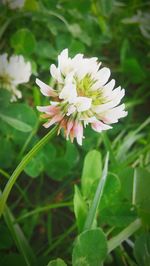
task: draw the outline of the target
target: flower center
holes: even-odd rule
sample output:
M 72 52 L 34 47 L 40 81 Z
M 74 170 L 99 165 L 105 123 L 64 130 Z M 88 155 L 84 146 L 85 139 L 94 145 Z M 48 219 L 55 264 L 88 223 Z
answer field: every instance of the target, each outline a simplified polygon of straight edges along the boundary
M 107 100 L 106 99 L 103 94 L 102 88 L 100 88 L 97 90 L 92 90 L 92 86 L 95 84 L 96 80 L 92 79 L 91 75 L 89 74 L 88 74 L 80 81 L 76 79 L 76 83 L 77 91 L 78 96 L 87 97 L 92 99 L 92 104 L 96 105 L 100 105 L 101 104 L 106 103 Z
M 6 89 L 10 88 L 11 84 L 11 80 L 9 76 L 7 75 L 3 75 L 5 76 L 0 76 L 0 87 L 4 88 L 8 88 Z

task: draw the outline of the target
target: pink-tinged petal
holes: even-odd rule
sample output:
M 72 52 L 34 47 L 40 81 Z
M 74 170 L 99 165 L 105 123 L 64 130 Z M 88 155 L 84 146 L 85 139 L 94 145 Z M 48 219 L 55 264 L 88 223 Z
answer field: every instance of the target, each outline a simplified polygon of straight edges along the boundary
M 76 137 L 77 141 L 78 144 L 81 145 L 82 145 L 83 133 L 83 125 L 80 123 L 76 122 L 73 128 L 75 137 Z
M 60 114 L 55 115 L 51 120 L 50 120 L 44 124 L 42 125 L 46 128 L 47 128 L 51 126 L 56 123 L 60 122 L 63 118 L 64 117 Z
M 40 88 L 41 93 L 45 96 L 47 96 L 56 97 L 57 96 L 57 92 L 55 91 L 49 86 L 37 78 L 36 81 L 36 83 Z
M 103 130 L 107 130 L 113 128 L 110 126 L 105 124 L 100 121 L 96 122 L 95 122 L 91 124 L 92 129 L 96 131 L 97 132 L 102 132 Z
M 64 133 L 66 136 L 66 127 L 67 123 L 66 119 L 62 119 L 60 122 L 57 134 L 58 136 L 60 134 L 60 130 L 63 129 L 64 129 Z
M 69 122 L 68 120 L 66 134 L 66 138 L 68 139 L 71 129 L 72 130 L 74 123 L 71 119 Z
M 41 114 L 40 117 L 45 119 L 46 118 L 50 118 L 50 115 L 48 114 Z
M 54 115 L 60 112 L 60 108 L 56 106 L 37 106 L 37 110 L 41 112 L 44 112 L 50 115 Z
M 69 135 L 70 137 L 71 142 L 73 143 L 75 136 L 74 129 L 72 128 Z

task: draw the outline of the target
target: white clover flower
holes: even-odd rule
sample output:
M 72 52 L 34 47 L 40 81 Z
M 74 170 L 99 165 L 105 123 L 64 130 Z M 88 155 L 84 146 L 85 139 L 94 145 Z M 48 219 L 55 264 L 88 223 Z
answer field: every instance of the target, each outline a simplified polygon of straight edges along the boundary
M 18 99 L 16 98 L 21 98 L 22 96 L 21 92 L 17 89 L 17 87 L 19 84 L 28 82 L 31 75 L 31 66 L 30 62 L 25 62 L 24 57 L 20 55 L 19 56 L 15 55 L 11 56 L 9 60 L 7 59 L 8 55 L 6 53 L 1 55 L 0 56 L 0 87 L 6 89 L 10 91 L 12 95 L 12 101 L 16 101 Z
M 26 0 L 2 0 L 2 3 L 8 5 L 9 8 L 12 9 L 20 9 L 24 7 L 25 1 Z
M 58 134 L 63 127 L 67 140 L 70 136 L 71 142 L 76 138 L 79 145 L 82 145 L 83 133 L 83 128 L 90 123 L 93 130 L 99 132 L 113 128 L 109 125 L 118 122 L 118 119 L 127 115 L 124 104 L 119 105 L 121 100 L 124 96 L 125 92 L 120 86 L 114 89 L 115 85 L 115 80 L 113 79 L 108 82 L 110 75 L 110 71 L 107 67 L 100 68 L 101 63 L 98 62 L 96 57 L 90 58 L 83 58 L 83 54 L 78 54 L 73 58 L 68 57 L 68 49 L 64 49 L 58 57 L 58 68 L 53 64 L 50 68 L 50 72 L 57 85 L 56 89 L 53 89 L 38 79 L 35 80 L 43 95 L 53 98 L 49 106 L 37 106 L 38 110 L 45 113 L 41 116 L 49 120 L 43 125 L 47 128 L 55 123 L 59 124 Z

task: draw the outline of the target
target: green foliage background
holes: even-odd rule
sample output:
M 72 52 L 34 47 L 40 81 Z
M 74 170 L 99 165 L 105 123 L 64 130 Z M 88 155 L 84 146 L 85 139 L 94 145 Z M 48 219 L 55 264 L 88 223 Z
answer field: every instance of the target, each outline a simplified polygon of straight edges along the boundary
M 150 91 L 149 87 L 150 55 L 150 5 L 149 1 L 135 0 L 120 1 L 112 0 L 37 0 L 26 0 L 24 8 L 20 10 L 12 10 L 0 2 L 0 55 L 6 52 L 10 55 L 15 54 L 21 54 L 32 63 L 32 75 L 30 82 L 19 87 L 24 97 L 16 103 L 9 103 L 10 96 L 8 92 L 0 88 L 0 187 L 3 190 L 8 178 L 23 157 L 47 131 L 42 128 L 42 122 L 36 109 L 36 105 L 45 105 L 47 100 L 40 93 L 34 79 L 38 77 L 53 86 L 49 71 L 50 65 L 56 61 L 58 55 L 62 49 L 68 48 L 71 57 L 78 53 L 83 53 L 88 57 L 97 56 L 102 63 L 110 68 L 117 84 L 125 88 L 126 92 L 125 102 L 128 115 L 106 133 L 98 134 L 87 128 L 85 132 L 85 138 L 82 148 L 64 139 L 63 134 L 47 144 L 30 162 L 16 183 L 10 195 L 4 215 L 0 223 L 0 265 L 38 265 L 42 266 L 51 265 L 88 265 L 92 266 L 103 265 L 120 266 L 126 265 L 133 266 L 150 266 L 150 236 L 149 232 L 150 218 L 150 158 L 149 101 Z M 105 187 L 94 223 L 96 228 L 88 234 L 82 232 L 88 211 L 96 190 L 102 171 L 107 150 L 110 154 L 109 169 Z M 120 246 L 107 256 L 106 240 L 118 234 L 138 218 L 142 219 L 142 227 L 131 239 Z M 89 248 L 91 251 L 90 258 L 85 258 L 89 261 L 82 260 L 85 252 L 89 253 Z M 98 251 L 102 247 L 100 256 L 96 255 Z M 62 258 L 65 262 L 60 259 L 50 262 L 58 257 Z M 73 246 L 73 242 L 79 233 L 78 238 Z M 147 249 L 142 248 L 144 242 Z

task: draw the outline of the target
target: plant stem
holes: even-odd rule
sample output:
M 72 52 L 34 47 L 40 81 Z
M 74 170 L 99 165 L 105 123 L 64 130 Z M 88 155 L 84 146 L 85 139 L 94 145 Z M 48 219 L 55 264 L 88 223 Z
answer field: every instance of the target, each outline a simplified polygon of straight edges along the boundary
M 29 212 L 19 217 L 16 221 L 17 222 L 24 219 L 36 214 L 43 213 L 41 212 L 46 212 L 52 209 L 54 209 L 66 207 L 73 206 L 73 203 L 71 202 L 62 202 L 58 203 L 54 203 L 41 207 L 43 206 L 39 207 L 38 207 L 32 211 Z
M 139 219 L 137 219 L 133 222 L 127 227 L 119 233 L 119 234 L 108 241 L 108 253 L 109 253 L 115 249 L 117 247 L 124 241 L 126 240 L 135 232 L 141 227 L 141 220 Z
M 10 178 L 5 187 L 1 197 L 0 200 L 0 216 L 2 215 L 5 205 L 6 202 L 10 192 L 12 188 L 20 174 L 24 169 L 29 162 L 40 149 L 55 135 L 57 130 L 57 126 L 56 126 L 42 138 L 27 154 L 22 160 L 13 173 Z
M 107 153 L 105 161 L 104 169 L 102 174 L 102 178 L 101 178 L 96 191 L 94 198 L 89 211 L 85 224 L 84 229 L 85 230 L 91 229 L 91 228 L 93 224 L 93 222 L 95 218 L 96 212 L 98 207 L 103 193 L 104 187 L 106 181 L 108 169 L 108 167 L 109 153 Z

